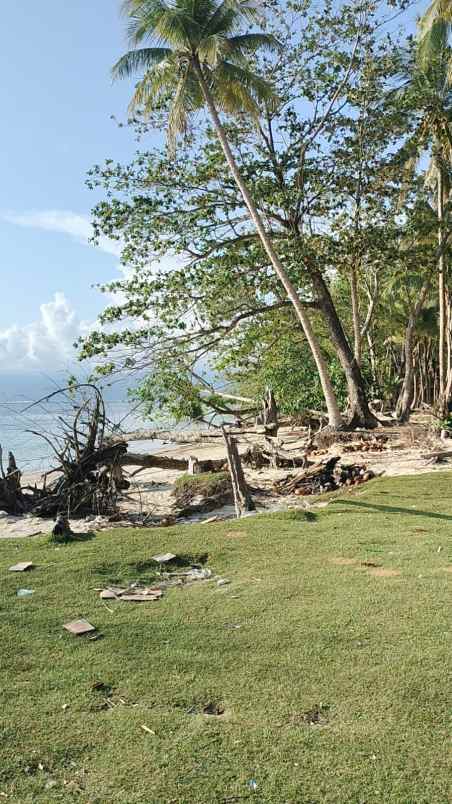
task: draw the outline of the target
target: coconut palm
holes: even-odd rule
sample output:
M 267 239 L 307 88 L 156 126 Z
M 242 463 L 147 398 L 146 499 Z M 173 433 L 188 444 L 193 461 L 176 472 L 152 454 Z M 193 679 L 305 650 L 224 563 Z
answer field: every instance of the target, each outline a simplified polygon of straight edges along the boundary
M 438 53 L 444 46 L 444 42 L 447 41 L 452 30 L 452 0 L 432 0 L 426 11 L 419 21 L 418 26 L 418 59 L 421 67 L 426 68 L 437 57 Z
M 324 358 L 301 300 L 277 254 L 248 188 L 242 177 L 220 118 L 220 112 L 228 114 L 247 113 L 257 117 L 261 103 L 272 103 L 275 99 L 271 86 L 250 68 L 248 58 L 261 49 L 274 50 L 279 46 L 273 36 L 262 32 L 240 33 L 245 25 L 261 21 L 254 0 L 126 0 L 122 10 L 129 19 L 128 36 L 133 49 L 124 55 L 113 68 L 113 77 L 124 78 L 136 73 L 143 73 L 131 102 L 132 109 L 140 109 L 148 115 L 169 99 L 168 136 L 170 147 L 174 147 L 177 135 L 185 130 L 190 115 L 203 107 L 207 107 L 231 173 L 239 189 L 261 242 L 297 314 L 314 357 L 321 381 L 329 416 L 329 424 L 336 429 L 342 425 L 340 412 Z
M 445 409 L 447 405 L 448 369 L 450 359 L 447 354 L 446 344 L 449 313 L 448 308 L 447 267 L 446 263 L 447 251 L 447 220 L 449 216 L 452 160 L 452 89 L 448 74 L 451 61 L 451 49 L 447 43 L 446 32 L 443 28 L 442 37 L 436 40 L 437 53 L 433 49 L 429 53 L 429 59 L 424 61 L 419 57 L 417 63 L 409 66 L 409 78 L 405 92 L 417 110 L 418 121 L 413 133 L 405 146 L 410 156 L 407 162 L 407 168 L 413 170 L 421 154 L 430 153 L 430 161 L 426 173 L 426 185 L 435 193 L 438 225 L 438 282 L 439 344 L 439 390 L 438 407 Z

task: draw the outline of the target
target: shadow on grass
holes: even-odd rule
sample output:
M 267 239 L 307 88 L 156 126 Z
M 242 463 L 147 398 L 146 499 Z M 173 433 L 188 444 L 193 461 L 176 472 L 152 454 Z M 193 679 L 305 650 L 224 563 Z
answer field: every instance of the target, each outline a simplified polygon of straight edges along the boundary
M 150 559 L 140 561 L 124 563 L 118 562 L 105 562 L 92 569 L 92 571 L 110 583 L 119 583 L 127 581 L 139 581 L 143 583 L 151 584 L 159 578 L 160 566 L 155 560 Z M 168 562 L 164 565 L 164 570 L 170 571 L 180 568 L 188 568 L 194 566 L 204 565 L 208 559 L 208 553 L 196 554 L 190 554 L 178 554 L 172 561 Z
M 93 531 L 89 531 L 85 532 L 73 532 L 69 535 L 57 535 L 59 536 L 50 535 L 49 540 L 52 544 L 63 545 L 69 545 L 73 543 L 77 543 L 89 541 L 95 538 L 97 534 Z
M 430 511 L 419 510 L 395 506 L 383 505 L 368 503 L 362 501 L 342 500 L 339 499 L 331 501 L 331 504 L 338 505 L 352 506 L 353 508 L 362 509 L 368 509 L 368 513 L 377 512 L 387 513 L 406 514 L 413 516 L 424 517 L 446 521 L 452 521 L 452 516 L 450 515 L 437 513 Z

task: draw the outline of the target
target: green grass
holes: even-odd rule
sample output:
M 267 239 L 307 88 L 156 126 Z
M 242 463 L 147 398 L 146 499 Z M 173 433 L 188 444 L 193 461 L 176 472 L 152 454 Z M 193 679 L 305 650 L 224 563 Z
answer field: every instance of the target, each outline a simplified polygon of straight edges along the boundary
M 186 504 L 192 501 L 194 497 L 200 494 L 207 498 L 219 494 L 232 494 L 232 488 L 229 473 L 225 472 L 214 473 L 206 472 L 195 475 L 183 474 L 176 480 L 174 490 L 174 495 L 178 501 Z
M 452 475 L 435 475 L 375 481 L 335 500 L 309 518 L 293 513 L 248 518 L 240 522 L 100 534 L 90 540 L 55 546 L 43 538 L 0 542 L 1 720 L 0 800 L 19 802 L 80 802 L 94 804 L 229 802 L 368 804 L 444 804 L 451 800 L 448 780 L 450 739 L 450 582 L 452 511 Z M 221 589 L 212 582 L 169 591 L 160 602 L 139 605 L 107 601 L 107 609 L 93 589 L 109 581 L 153 578 L 152 554 L 162 551 L 208 558 L 206 565 L 232 582 Z M 97 642 L 71 636 L 62 630 L 63 622 L 80 617 L 87 617 L 104 636 Z M 376 577 L 359 563 L 369 561 L 400 572 L 398 577 Z M 33 560 L 38 568 L 24 575 L 9 574 L 6 568 L 20 560 Z M 222 717 L 207 717 L 201 711 L 209 703 L 225 708 Z M 33 597 L 18 599 L 15 591 L 21 586 L 34 588 Z M 354 566 L 333 563 L 337 558 L 355 559 Z M 309 723 L 319 709 L 320 724 Z

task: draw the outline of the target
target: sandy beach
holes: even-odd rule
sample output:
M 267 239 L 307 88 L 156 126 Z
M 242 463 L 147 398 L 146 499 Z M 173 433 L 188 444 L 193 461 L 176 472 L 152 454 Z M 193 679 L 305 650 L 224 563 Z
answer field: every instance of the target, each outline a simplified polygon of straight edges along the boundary
M 175 522 L 189 524 L 235 517 L 235 510 L 232 504 L 184 518 L 178 517 L 173 491 L 175 482 L 184 472 L 178 470 L 155 468 L 138 469 L 131 467 L 124 472 L 131 485 L 122 495 L 119 506 L 120 513 L 114 523 L 106 517 L 93 515 L 74 521 L 74 530 L 81 532 L 117 527 L 135 527 L 141 524 L 152 526 L 163 520 L 163 524 Z M 314 450 L 310 455 L 310 461 L 326 461 L 329 457 L 340 456 L 342 465 L 363 464 L 377 476 L 397 476 L 451 470 L 452 458 L 447 456 L 438 463 L 424 457 L 429 450 L 441 448 L 447 452 L 447 444 L 426 436 L 424 429 L 418 425 L 408 427 L 387 427 L 377 431 L 388 433 L 388 443 L 384 451 L 348 451 L 343 443 L 336 443 L 325 449 Z M 290 474 L 290 468 L 275 469 L 267 467 L 256 469 L 245 466 L 245 477 L 252 490 L 256 511 L 249 515 L 292 508 L 305 509 L 315 506 L 325 506 L 327 502 L 307 496 L 281 495 L 274 492 L 274 483 Z M 50 532 L 54 521 L 28 515 L 24 517 L 9 516 L 3 512 L 0 516 L 0 538 L 28 537 Z M 216 442 L 169 445 L 157 454 L 187 460 L 191 456 L 201 460 L 226 459 L 225 447 L 220 439 Z M 294 427 L 279 428 L 278 439 L 280 446 L 295 453 L 302 450 L 306 443 L 306 435 Z M 262 436 L 251 434 L 238 437 L 239 450 L 242 455 L 251 445 L 264 442 Z M 34 473 L 23 477 L 23 484 L 40 483 L 42 475 Z M 130 442 L 129 452 L 140 452 L 140 442 Z

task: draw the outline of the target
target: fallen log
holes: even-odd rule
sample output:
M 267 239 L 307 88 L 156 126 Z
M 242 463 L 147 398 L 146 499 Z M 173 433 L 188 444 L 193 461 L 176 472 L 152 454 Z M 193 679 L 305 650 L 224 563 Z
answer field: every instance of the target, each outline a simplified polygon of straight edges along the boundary
M 159 440 L 163 442 L 167 442 L 179 444 L 193 444 L 206 442 L 213 440 L 223 439 L 222 431 L 206 430 L 181 431 L 175 430 L 152 430 L 143 429 L 124 433 L 114 433 L 110 435 L 106 439 L 110 445 L 125 442 L 145 440 Z M 260 435 L 264 436 L 270 434 L 272 427 L 260 426 L 256 426 L 251 429 L 235 428 L 231 428 L 227 430 L 228 434 L 238 437 L 245 435 Z
M 140 454 L 127 452 L 119 457 L 119 462 L 121 466 L 139 466 L 143 468 L 156 468 L 170 470 L 188 471 L 189 463 L 189 458 L 183 459 L 154 454 Z M 221 458 L 212 460 L 199 460 L 198 464 L 200 472 L 218 472 L 225 468 L 226 458 Z

